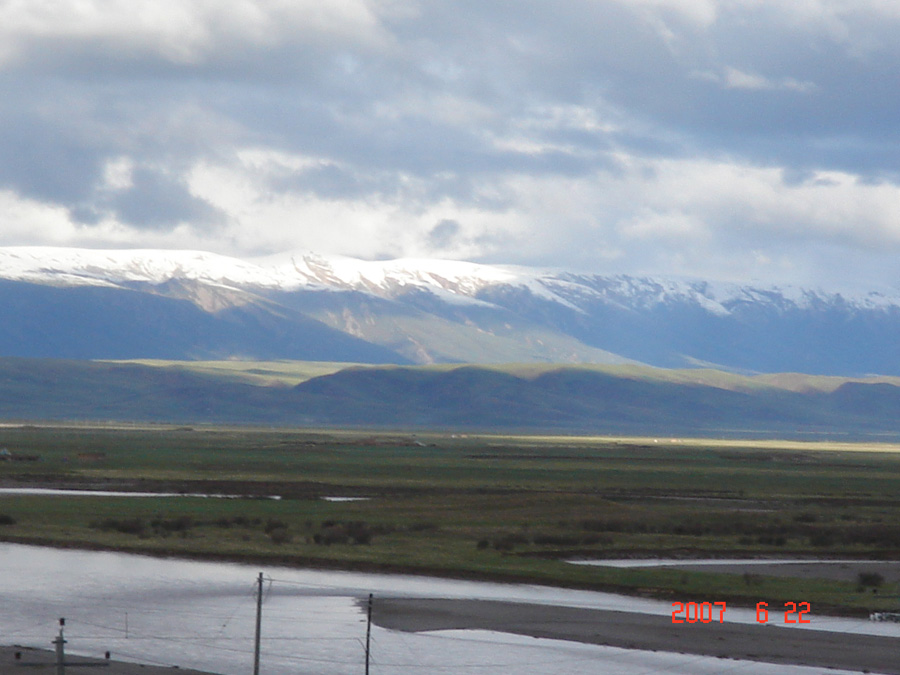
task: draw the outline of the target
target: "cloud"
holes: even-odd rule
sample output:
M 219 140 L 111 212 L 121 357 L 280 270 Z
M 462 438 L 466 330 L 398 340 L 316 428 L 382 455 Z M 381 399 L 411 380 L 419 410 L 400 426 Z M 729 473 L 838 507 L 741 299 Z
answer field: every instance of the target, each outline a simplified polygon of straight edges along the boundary
M 717 17 L 719 3 L 714 0 L 618 0 L 624 4 L 644 11 L 648 10 L 652 12 L 677 15 L 688 20 L 697 26 L 708 27 L 714 23 Z
M 323 41 L 327 39 L 353 40 L 356 44 L 380 40 L 378 21 L 371 5 L 363 0 L 339 0 L 324 3 L 311 0 L 224 0 L 220 3 L 197 0 L 84 0 L 77 2 L 38 0 L 26 3 L 6 0 L 0 4 L 0 34 L 7 64 L 19 65 L 28 61 L 43 63 L 79 51 L 104 52 L 118 60 L 152 55 L 174 64 L 195 65 L 220 56 L 227 49 L 267 49 L 289 40 Z M 50 54 L 39 53 L 50 45 Z
M 428 233 L 427 239 L 429 248 L 440 250 L 449 248 L 453 241 L 461 233 L 461 225 L 456 221 L 447 219 L 443 219 L 434 226 Z
M 180 180 L 169 175 L 165 172 L 144 168 L 133 170 L 130 179 L 130 185 L 113 193 L 108 202 L 111 211 L 119 221 L 130 224 L 137 228 L 159 228 L 168 229 L 182 223 L 190 223 L 199 229 L 217 217 L 216 211 L 205 201 L 194 196 Z
M 723 80 L 726 87 L 736 89 L 761 90 L 784 90 L 805 93 L 816 91 L 816 85 L 811 82 L 801 82 L 789 77 L 775 81 L 756 74 L 744 72 L 734 68 L 728 67 L 725 71 Z
M 429 255 L 604 269 L 814 277 L 844 249 L 850 262 L 900 249 L 897 233 L 900 139 L 894 112 L 900 105 L 899 9 L 884 0 L 573 0 L 563 5 L 527 0 L 512 4 L 480 0 L 272 0 L 42 1 L 26 3 L 0 0 L 0 191 L 10 208 L 0 226 L 0 242 L 191 247 L 244 256 L 305 247 L 363 257 Z

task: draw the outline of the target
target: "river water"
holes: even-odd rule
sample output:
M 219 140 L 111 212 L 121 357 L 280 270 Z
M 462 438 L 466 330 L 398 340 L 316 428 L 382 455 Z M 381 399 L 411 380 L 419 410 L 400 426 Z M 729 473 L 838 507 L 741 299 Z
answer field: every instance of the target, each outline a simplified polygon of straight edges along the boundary
M 0 488 L 0 496 L 53 496 L 76 497 L 113 497 L 136 498 L 199 498 L 222 499 L 247 499 L 245 498 L 280 500 L 280 496 L 276 495 L 261 497 L 249 497 L 242 495 L 191 493 L 172 493 L 124 491 L 91 490 L 44 488 Z
M 236 675 L 252 672 L 257 575 L 264 573 L 262 675 L 348 675 L 364 673 L 366 621 L 362 602 L 373 593 L 376 613 L 379 596 L 495 599 L 670 615 L 670 603 L 598 593 L 533 586 L 450 581 L 421 577 L 334 572 L 162 559 L 126 554 L 61 550 L 0 543 L 0 644 L 49 647 L 63 616 L 68 652 L 97 657 L 109 649 L 114 658 Z M 441 631 L 413 635 L 372 626 L 371 675 L 436 674 L 597 675 L 651 675 L 657 673 L 680 675 L 814 675 L 822 669 L 768 665 L 751 662 L 611 648 L 480 631 Z M 816 617 L 811 628 L 900 636 L 899 625 Z M 752 610 L 727 609 L 729 621 L 754 622 Z

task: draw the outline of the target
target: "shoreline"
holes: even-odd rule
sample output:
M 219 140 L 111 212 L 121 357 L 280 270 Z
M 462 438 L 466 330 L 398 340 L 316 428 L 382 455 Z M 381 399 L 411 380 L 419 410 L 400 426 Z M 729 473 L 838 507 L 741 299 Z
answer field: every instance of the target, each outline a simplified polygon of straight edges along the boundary
M 183 675 L 214 675 L 216 674 L 173 666 L 153 665 L 112 659 L 106 660 L 103 654 L 95 658 L 66 654 L 65 665 L 72 667 L 76 667 L 80 673 L 90 673 L 92 668 L 101 668 L 104 675 L 172 675 L 176 673 Z M 21 675 L 28 672 L 42 673 L 56 670 L 56 654 L 53 650 L 17 645 L 0 646 L 0 675 Z
M 34 537 L 0 536 L 0 544 L 4 543 L 51 548 L 61 550 L 76 550 L 136 555 L 155 558 L 191 561 L 279 566 L 299 569 L 322 570 L 392 575 L 403 575 L 451 580 L 507 584 L 537 585 L 555 588 L 615 594 L 629 597 L 668 601 L 680 599 L 671 589 L 625 586 L 600 583 L 563 583 L 537 576 L 482 572 L 357 561 L 344 561 L 308 556 L 263 556 L 251 554 L 204 552 L 193 552 L 108 546 L 91 542 L 61 542 Z M 818 604 L 816 609 L 819 614 L 836 617 L 867 618 L 871 611 Z M 739 607 L 752 608 L 755 603 L 742 596 L 732 596 L 720 593 L 718 598 Z

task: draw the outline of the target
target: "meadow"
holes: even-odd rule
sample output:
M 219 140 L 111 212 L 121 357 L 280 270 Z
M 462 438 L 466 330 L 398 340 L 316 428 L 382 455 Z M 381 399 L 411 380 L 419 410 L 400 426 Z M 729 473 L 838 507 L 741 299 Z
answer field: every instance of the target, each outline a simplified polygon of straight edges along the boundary
M 739 603 L 807 601 L 820 612 L 860 614 L 899 607 L 900 579 L 862 573 L 853 581 L 775 578 L 752 573 L 716 574 L 690 571 L 588 567 L 567 564 L 568 559 L 655 557 L 702 558 L 796 557 L 897 560 L 900 546 L 900 447 L 888 444 L 819 443 L 648 438 L 552 437 L 204 427 L 126 426 L 21 426 L 1 427 L 0 487 L 42 487 L 242 495 L 243 499 L 0 495 L 0 540 L 317 567 L 394 571 L 608 590 L 666 598 Z

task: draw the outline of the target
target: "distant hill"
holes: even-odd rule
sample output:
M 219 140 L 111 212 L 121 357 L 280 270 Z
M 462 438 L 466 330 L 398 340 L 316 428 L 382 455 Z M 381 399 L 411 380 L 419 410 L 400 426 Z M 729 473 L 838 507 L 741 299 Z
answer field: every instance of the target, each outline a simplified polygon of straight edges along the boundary
M 900 378 L 865 379 L 792 377 L 745 377 L 712 370 L 671 371 L 632 366 L 507 366 L 499 367 L 445 366 L 435 367 L 357 366 L 336 370 L 334 365 L 299 367 L 285 364 L 285 376 L 301 381 L 293 386 L 278 380 L 273 363 L 255 372 L 252 362 L 243 364 L 248 376 L 242 378 L 239 367 L 169 363 L 153 365 L 45 359 L 0 358 L 0 419 L 9 421 L 70 420 L 287 425 L 571 433 L 708 436 L 776 436 L 790 438 L 860 438 L 894 440 L 900 439 Z M 308 378 L 297 375 L 303 371 L 328 373 Z
M 180 359 L 223 359 L 237 357 L 264 359 L 328 360 L 373 363 L 410 363 L 388 348 L 354 337 L 298 312 L 286 312 L 280 307 L 262 301 L 227 305 L 215 311 L 208 311 L 191 301 L 150 291 L 102 286 L 79 286 L 65 287 L 0 280 L 0 354 L 13 356 L 82 359 L 118 359 L 141 358 Z
M 739 373 L 798 372 L 838 376 L 900 375 L 900 293 L 892 291 L 843 292 L 832 290 L 715 283 L 699 280 L 635 277 L 434 260 L 363 261 L 306 254 L 256 264 L 207 253 L 186 251 L 105 251 L 35 247 L 0 249 L 0 356 L 113 359 L 281 359 L 371 363 L 550 363 L 645 364 L 663 368 L 708 367 Z

